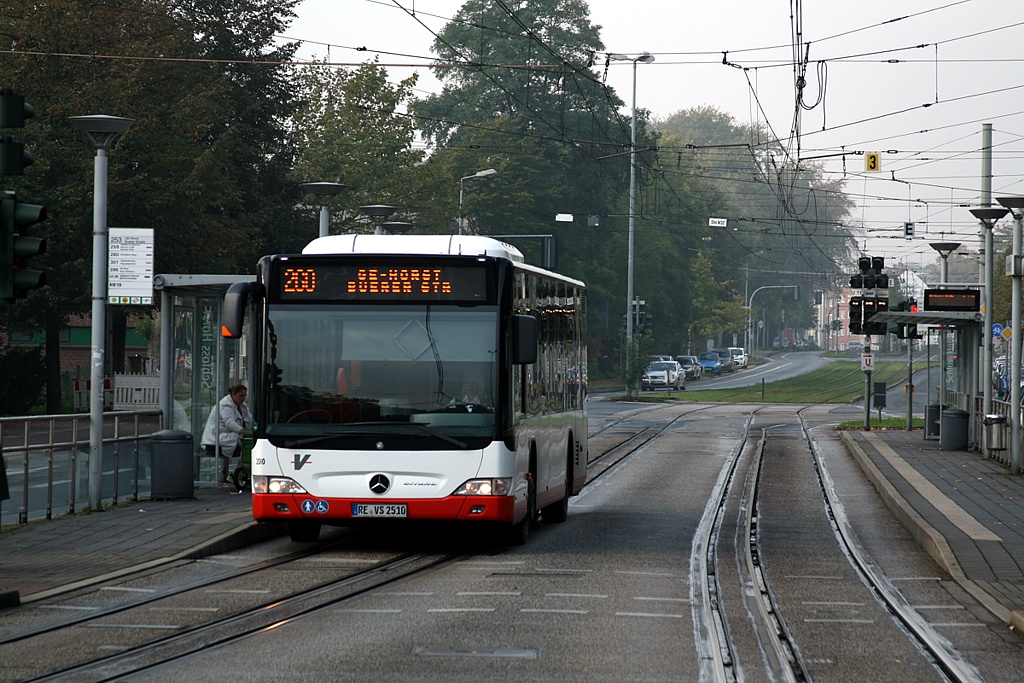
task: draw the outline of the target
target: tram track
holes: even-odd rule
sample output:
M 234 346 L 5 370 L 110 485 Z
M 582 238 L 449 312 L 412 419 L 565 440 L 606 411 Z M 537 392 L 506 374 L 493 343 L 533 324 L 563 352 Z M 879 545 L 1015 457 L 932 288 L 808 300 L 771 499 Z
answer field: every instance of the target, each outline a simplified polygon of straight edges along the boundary
M 104 681 L 117 680 L 186 658 L 198 652 L 225 646 L 263 631 L 276 628 L 301 617 L 329 608 L 411 577 L 428 572 L 468 556 L 464 553 L 431 553 L 417 552 L 402 554 L 311 589 L 300 591 L 286 597 L 262 604 L 134 646 L 127 646 L 121 651 L 50 671 L 24 680 L 31 681 Z
M 762 549 L 762 513 L 760 509 L 760 488 L 770 431 L 788 426 L 784 424 L 761 428 L 757 441 L 752 435 L 754 420 L 763 410 L 759 408 L 750 412 L 741 438 L 722 469 L 692 544 L 691 578 L 695 635 L 702 680 L 726 683 L 744 680 L 741 661 L 745 652 L 747 667 L 763 667 L 768 680 L 800 682 L 813 680 L 798 639 L 787 623 L 785 609 L 770 583 L 770 558 L 765 558 Z M 924 653 L 942 680 L 964 683 L 983 681 L 977 670 L 906 600 L 864 548 L 851 525 L 820 450 L 812 437 L 801 407 L 795 416 L 800 430 L 800 446 L 810 454 L 823 508 L 840 551 L 859 580 L 875 597 L 886 614 L 917 650 Z M 788 443 L 783 447 L 791 453 L 797 448 Z M 726 570 L 735 568 L 737 576 L 729 577 Z M 734 541 L 730 548 L 730 531 Z
M 932 658 L 933 663 L 949 680 L 958 683 L 978 683 L 984 679 L 976 668 L 964 659 L 960 652 L 928 623 L 927 619 L 911 606 L 864 548 L 850 522 L 820 450 L 810 435 L 805 417 L 800 410 L 798 414 L 802 433 L 814 460 L 815 471 L 821 490 L 824 504 L 837 541 L 864 583 L 873 591 L 895 621 L 902 626 L 907 636 Z
M 310 558 L 344 548 L 352 537 L 347 536 L 273 559 L 119 604 L 0 638 L 0 657 L 16 657 L 21 650 L 46 651 L 53 648 L 50 643 L 64 641 L 69 631 L 101 627 L 105 637 L 103 648 L 116 647 L 118 651 L 76 662 L 68 662 L 35 671 L 18 679 L 37 681 L 114 680 L 182 659 L 200 651 L 229 644 L 260 632 L 386 587 L 392 584 L 477 555 L 493 547 L 493 539 L 481 539 L 479 546 L 450 553 L 406 553 L 382 559 L 370 567 L 235 610 L 223 616 L 180 627 L 168 626 L 174 633 L 135 642 L 143 629 L 140 625 L 152 620 L 148 613 L 165 604 L 214 588 L 234 585 L 239 581 L 270 571 L 292 569 Z M 598 469 L 585 485 L 589 486 L 605 472 L 624 461 L 688 416 L 704 408 L 696 408 L 672 420 L 625 431 L 613 437 L 614 442 L 590 458 L 589 465 Z M 151 567 L 143 571 L 119 577 L 118 586 L 127 586 L 158 573 Z M 117 633 L 119 628 L 132 635 L 120 645 L 110 645 L 108 634 Z M 61 597 L 80 599 L 90 593 L 77 591 Z

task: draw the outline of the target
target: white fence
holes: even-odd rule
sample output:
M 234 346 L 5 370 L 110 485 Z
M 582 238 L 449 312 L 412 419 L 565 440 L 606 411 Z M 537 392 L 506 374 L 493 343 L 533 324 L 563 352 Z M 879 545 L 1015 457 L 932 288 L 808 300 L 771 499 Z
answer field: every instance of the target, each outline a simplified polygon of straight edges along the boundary
M 104 378 L 104 410 L 112 410 L 119 411 L 155 409 L 159 408 L 159 376 L 142 374 L 115 374 L 113 378 Z M 74 408 L 76 412 L 88 412 L 90 408 L 90 380 L 74 380 Z

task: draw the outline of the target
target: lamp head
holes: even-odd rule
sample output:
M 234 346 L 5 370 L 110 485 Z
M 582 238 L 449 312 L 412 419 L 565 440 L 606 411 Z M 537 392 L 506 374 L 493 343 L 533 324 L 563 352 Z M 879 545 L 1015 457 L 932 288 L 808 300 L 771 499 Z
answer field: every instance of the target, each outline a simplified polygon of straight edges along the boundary
M 951 242 L 939 242 L 937 243 L 930 243 L 930 246 L 934 249 L 939 252 L 940 256 L 945 259 L 946 258 L 961 245 L 961 243 Z
M 995 223 L 1009 213 L 1009 209 L 1002 207 L 983 207 L 970 209 L 970 211 L 974 217 L 985 223 L 985 227 L 991 229 Z
M 344 184 L 329 182 L 307 182 L 301 184 L 302 189 L 311 194 L 324 197 L 328 200 L 349 187 Z
M 360 211 L 365 215 L 377 218 L 386 218 L 393 214 L 398 208 L 394 206 L 377 204 L 379 205 L 368 205 L 359 207 Z
M 69 117 L 70 123 L 81 132 L 90 144 L 97 149 L 109 149 L 120 136 L 134 123 L 134 119 L 99 114 L 83 116 Z
M 1024 209 L 1024 197 L 1020 196 L 1015 196 L 1011 197 L 997 197 L 996 199 L 999 203 L 999 204 L 1008 209 L 1013 213 L 1015 219 L 1019 219 L 1022 214 L 1022 209 Z

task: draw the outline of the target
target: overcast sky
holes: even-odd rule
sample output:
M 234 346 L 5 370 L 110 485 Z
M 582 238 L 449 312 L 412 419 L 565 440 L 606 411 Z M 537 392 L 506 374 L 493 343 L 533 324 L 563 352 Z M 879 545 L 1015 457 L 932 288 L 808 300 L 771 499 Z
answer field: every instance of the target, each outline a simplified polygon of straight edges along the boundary
M 602 27 L 601 37 L 608 51 L 626 53 L 652 52 L 657 61 L 637 66 L 637 103 L 659 119 L 688 108 L 708 105 L 731 114 L 739 123 L 765 123 L 782 139 L 791 139 L 795 106 L 793 55 L 798 32 L 808 60 L 799 146 L 801 159 L 820 157 L 828 175 L 846 179 L 845 189 L 859 205 L 850 222 L 864 227 L 871 240 L 861 245 L 866 253 L 916 263 L 935 260 L 929 241 L 957 241 L 976 246 L 978 228 L 966 205 L 977 206 L 981 200 L 981 132 L 984 122 L 993 125 L 993 197 L 1024 193 L 1024 14 L 1020 0 L 858 0 L 854 2 L 777 0 L 590 0 L 591 21 Z M 426 64 L 434 36 L 463 3 L 458 0 L 304 0 L 286 36 L 304 41 L 299 57 L 329 57 L 332 62 L 359 63 L 378 55 L 382 64 Z M 633 71 L 628 63 L 612 63 L 606 80 L 629 105 Z M 419 71 L 421 96 L 437 86 L 426 68 L 388 67 L 395 80 Z M 864 173 L 864 156 L 856 152 L 881 152 L 881 172 Z M 903 222 L 915 222 L 917 238 L 905 241 Z

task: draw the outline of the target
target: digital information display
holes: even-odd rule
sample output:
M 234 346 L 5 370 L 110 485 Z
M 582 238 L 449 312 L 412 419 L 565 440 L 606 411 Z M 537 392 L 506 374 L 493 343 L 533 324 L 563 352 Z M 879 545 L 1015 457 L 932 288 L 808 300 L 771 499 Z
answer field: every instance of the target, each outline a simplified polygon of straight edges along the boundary
M 924 310 L 942 312 L 980 312 L 980 291 L 976 289 L 926 289 L 924 293 Z
M 316 263 L 289 259 L 276 262 L 277 293 L 280 300 L 296 301 L 426 301 L 483 302 L 487 301 L 487 267 L 483 264 L 445 264 L 371 263 L 362 258 L 358 264 Z

